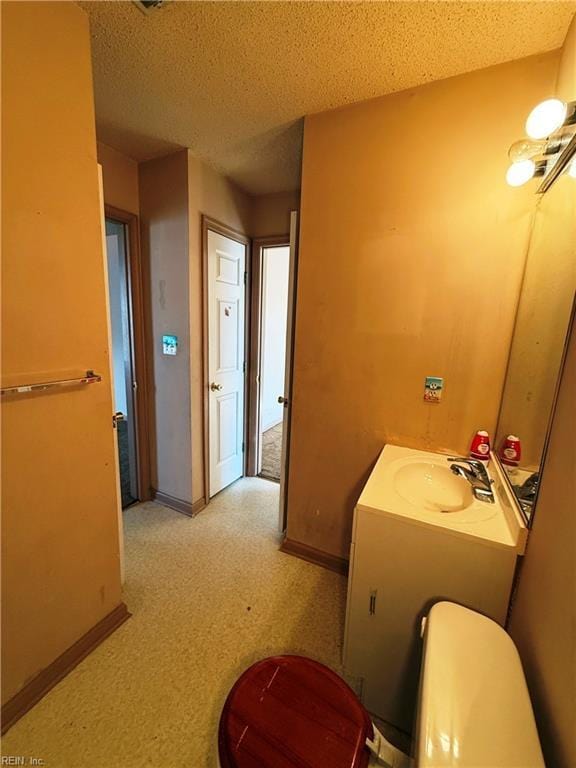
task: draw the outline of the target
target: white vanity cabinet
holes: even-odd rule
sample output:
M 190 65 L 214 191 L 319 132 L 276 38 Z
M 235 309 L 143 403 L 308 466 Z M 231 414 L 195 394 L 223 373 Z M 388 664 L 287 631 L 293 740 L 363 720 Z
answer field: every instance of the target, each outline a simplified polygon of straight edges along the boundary
M 344 648 L 344 666 L 347 677 L 353 680 L 364 704 L 369 711 L 404 731 L 411 731 L 415 711 L 421 653 L 421 620 L 437 600 L 450 600 L 476 610 L 504 625 L 518 552 L 505 521 L 457 523 L 454 531 L 447 522 L 448 516 L 441 516 L 438 524 L 428 522 L 436 518 L 432 515 L 414 515 L 401 504 L 395 512 L 387 511 L 395 506 L 394 494 L 387 489 L 386 466 L 398 459 L 398 447 L 386 446 L 355 508 L 351 550 Z M 483 538 L 481 525 L 494 536 Z M 436 455 L 411 451 L 426 456 Z M 493 510 L 502 516 L 502 509 Z

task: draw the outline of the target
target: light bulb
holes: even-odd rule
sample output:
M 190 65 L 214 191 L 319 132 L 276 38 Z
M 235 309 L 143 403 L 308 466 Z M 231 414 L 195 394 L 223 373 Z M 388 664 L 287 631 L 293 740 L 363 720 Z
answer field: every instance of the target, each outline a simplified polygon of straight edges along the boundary
M 560 100 L 555 98 L 545 100 L 536 106 L 531 112 L 526 122 L 526 131 L 529 136 L 534 139 L 542 139 L 549 136 L 562 126 L 566 118 L 567 112 L 567 104 Z
M 534 157 L 543 154 L 546 149 L 547 143 L 545 140 L 536 141 L 529 139 L 521 139 L 512 144 L 509 149 L 508 154 L 509 157 L 512 162 L 516 162 Z
M 506 176 L 506 180 L 509 185 L 515 187 L 521 186 L 528 181 L 534 176 L 536 168 L 534 161 L 528 159 L 512 163 L 508 169 Z

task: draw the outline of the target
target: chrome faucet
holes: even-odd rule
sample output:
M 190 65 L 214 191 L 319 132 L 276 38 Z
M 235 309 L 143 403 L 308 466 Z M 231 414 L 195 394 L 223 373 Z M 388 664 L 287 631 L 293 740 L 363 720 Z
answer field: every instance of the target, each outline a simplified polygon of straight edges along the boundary
M 472 493 L 477 500 L 488 503 L 494 503 L 495 501 L 492 489 L 492 481 L 489 476 L 486 467 L 481 461 L 464 457 L 450 457 L 446 461 L 453 462 L 450 467 L 451 471 L 456 475 L 465 479 L 469 482 L 472 488 Z

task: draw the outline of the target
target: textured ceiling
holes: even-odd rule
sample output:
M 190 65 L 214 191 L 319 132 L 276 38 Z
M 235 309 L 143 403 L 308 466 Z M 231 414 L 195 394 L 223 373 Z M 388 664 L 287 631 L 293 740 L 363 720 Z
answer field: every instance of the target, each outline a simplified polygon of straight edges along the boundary
M 558 47 L 563 42 L 576 2 L 302 2 L 172 2 L 146 16 L 129 1 L 78 2 L 90 15 L 92 38 L 98 139 L 136 159 L 148 159 L 185 146 L 254 195 L 298 188 L 303 116 Z

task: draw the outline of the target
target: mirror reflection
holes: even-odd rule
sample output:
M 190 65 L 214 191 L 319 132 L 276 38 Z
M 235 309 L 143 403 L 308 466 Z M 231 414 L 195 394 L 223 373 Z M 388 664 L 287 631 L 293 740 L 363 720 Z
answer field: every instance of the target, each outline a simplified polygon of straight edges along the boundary
M 540 471 L 555 394 L 576 288 L 576 197 L 571 179 L 565 174 L 539 199 L 529 246 L 511 348 L 496 437 L 496 451 L 527 521 L 531 521 L 539 487 Z

